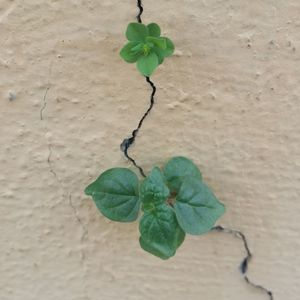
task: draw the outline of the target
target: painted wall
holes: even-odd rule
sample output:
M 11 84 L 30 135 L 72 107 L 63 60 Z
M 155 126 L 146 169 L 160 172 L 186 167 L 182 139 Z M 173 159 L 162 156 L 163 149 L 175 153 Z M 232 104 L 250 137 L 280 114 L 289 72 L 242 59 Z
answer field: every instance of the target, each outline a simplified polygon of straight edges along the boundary
M 214 233 L 199 237 L 188 237 L 175 258 L 164 262 L 142 251 L 138 243 L 138 228 L 136 223 L 126 225 L 110 222 L 100 215 L 90 199 L 83 195 L 83 188 L 102 171 L 115 166 L 131 167 L 119 150 L 119 143 L 129 134 L 148 105 L 150 88 L 132 65 L 124 64 L 117 54 L 125 41 L 124 31 L 128 23 L 134 20 L 136 12 L 135 1 L 89 0 L 0 0 L 0 202 L 0 300 L 118 300 L 168 300 L 267 299 L 264 295 L 246 285 L 236 269 L 244 254 L 241 242 L 227 235 Z M 155 108 L 146 122 L 131 153 L 148 172 L 154 164 L 160 165 L 171 156 L 182 155 L 190 157 L 201 167 L 204 177 L 227 207 L 227 213 L 221 220 L 221 224 L 242 230 L 247 236 L 255 256 L 249 274 L 252 279 L 272 289 L 276 299 L 295 300 L 300 295 L 299 280 L 300 147 L 300 4 L 299 0 L 208 0 L 174 0 L 156 1 L 144 0 L 144 22 L 159 22 L 164 33 L 173 39 L 177 47 L 176 54 L 162 65 L 152 78 L 158 88 Z

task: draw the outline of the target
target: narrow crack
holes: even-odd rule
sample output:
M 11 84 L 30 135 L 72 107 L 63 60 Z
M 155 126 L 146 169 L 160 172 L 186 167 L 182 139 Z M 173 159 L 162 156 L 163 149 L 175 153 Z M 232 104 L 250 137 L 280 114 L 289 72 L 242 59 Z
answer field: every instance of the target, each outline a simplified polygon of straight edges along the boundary
M 68 200 L 66 203 L 70 208 L 75 218 L 75 222 L 80 226 L 82 232 L 80 240 L 82 244 L 88 236 L 88 229 L 86 224 L 81 219 L 77 209 L 73 202 L 71 193 L 67 191 L 62 180 L 59 177 L 55 169 L 54 164 L 52 160 L 52 154 L 53 154 L 51 142 L 48 142 L 48 153 L 47 162 L 50 172 L 54 177 L 60 187 L 62 193 L 61 197 L 63 201 Z M 48 77 L 45 90 L 44 95 L 42 99 L 42 106 L 40 110 L 40 120 L 42 121 L 44 118 L 44 111 L 47 106 L 47 96 L 52 84 L 50 82 L 52 72 L 53 60 L 49 66 L 48 73 Z M 85 252 L 83 246 L 80 250 L 80 256 L 82 262 L 85 258 Z M 50 133 L 47 127 L 47 121 L 44 126 L 44 130 L 46 135 Z
M 52 72 L 52 68 L 53 62 L 51 62 L 49 66 L 48 76 L 47 87 L 46 87 L 44 95 L 42 101 L 42 106 L 40 110 L 40 120 L 43 120 L 43 113 L 46 108 L 47 104 L 47 95 L 50 88 L 50 79 Z
M 82 228 L 83 233 L 81 237 L 81 241 L 84 241 L 85 239 L 88 235 L 88 231 L 85 224 L 83 222 L 79 215 L 78 211 L 76 207 L 73 202 L 71 193 L 69 193 L 69 204 L 72 209 L 74 213 L 75 218 Z
M 145 173 L 142 167 L 136 163 L 135 159 L 127 153 L 132 144 L 134 143 L 138 133 L 142 126 L 144 121 L 152 109 L 154 105 L 155 101 L 154 97 L 156 92 L 156 88 L 155 84 L 151 81 L 150 77 L 145 76 L 146 80 L 147 83 L 151 86 L 152 90 L 150 98 L 150 102 L 149 106 L 147 110 L 142 117 L 139 122 L 137 128 L 132 131 L 131 136 L 130 138 L 125 138 L 121 144 L 120 147 L 121 150 L 124 154 L 127 159 L 139 170 L 140 174 L 144 177 L 146 177 Z M 141 0 L 137 0 L 137 7 L 139 8 L 139 12 L 137 16 L 136 17 L 138 22 L 142 24 L 141 14 L 142 16 L 143 10 L 142 2 Z
M 43 120 L 43 113 L 47 105 L 47 101 L 46 98 L 47 100 L 47 95 L 50 88 L 49 86 L 48 86 L 45 91 L 44 96 L 42 102 L 43 104 L 40 110 L 40 120 Z
M 83 242 L 86 238 L 88 235 L 88 230 L 86 226 L 80 217 L 76 207 L 73 202 L 71 193 L 68 193 L 68 204 L 72 210 L 76 220 L 79 225 L 81 226 L 82 230 L 81 242 Z M 47 161 L 49 168 L 50 171 L 53 175 L 60 186 L 62 190 L 63 194 L 62 197 L 65 198 L 66 196 L 65 192 L 65 188 L 62 182 L 58 176 L 56 172 L 53 167 L 53 164 L 51 159 L 52 155 L 52 145 L 50 144 L 48 144 L 48 148 L 49 152 L 48 156 Z M 84 257 L 84 253 L 82 253 L 82 257 Z
M 62 188 L 62 184 L 59 179 L 56 172 L 55 172 L 53 168 L 51 159 L 52 155 L 52 146 L 49 142 L 48 147 L 49 152 L 48 156 L 47 161 L 50 171 L 56 179 Z
M 141 176 L 146 177 L 145 173 L 142 167 L 138 165 L 134 159 L 128 154 L 129 147 L 134 143 L 138 133 L 142 126 L 144 121 L 152 109 L 154 105 L 155 101 L 154 97 L 156 92 L 156 87 L 149 77 L 146 77 L 146 81 L 149 83 L 152 88 L 152 91 L 150 99 L 150 104 L 147 110 L 142 117 L 139 122 L 137 128 L 133 130 L 130 138 L 125 138 L 121 144 L 120 146 L 121 150 L 124 154 L 127 159 L 132 162 L 135 167 L 139 169 Z
M 142 23 L 141 15 L 143 14 L 143 7 L 142 0 L 137 0 L 137 6 L 139 10 L 138 15 L 136 17 L 138 22 L 141 23 Z
M 242 275 L 247 284 L 248 284 L 253 287 L 260 290 L 264 293 L 268 295 L 270 300 L 274 300 L 274 297 L 273 292 L 262 286 L 251 281 L 247 275 L 248 267 L 251 260 L 253 256 L 248 245 L 247 239 L 246 238 L 244 234 L 240 231 L 234 230 L 229 228 L 225 228 L 221 226 L 216 226 L 212 228 L 212 231 L 222 232 L 225 233 L 233 235 L 233 236 L 242 240 L 246 252 L 246 256 L 242 261 L 239 268 Z

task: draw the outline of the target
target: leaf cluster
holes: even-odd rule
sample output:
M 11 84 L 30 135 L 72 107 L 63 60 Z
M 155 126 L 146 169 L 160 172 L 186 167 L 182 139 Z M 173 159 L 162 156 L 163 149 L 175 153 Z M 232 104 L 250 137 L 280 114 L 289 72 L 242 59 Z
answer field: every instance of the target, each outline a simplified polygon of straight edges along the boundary
M 143 213 L 140 219 L 139 229 L 140 233 L 140 245 L 146 251 L 163 259 L 167 259 L 175 255 L 177 249 L 183 242 L 186 234 L 199 235 L 208 232 L 214 225 L 217 220 L 225 211 L 224 205 L 219 202 L 211 190 L 203 181 L 200 171 L 192 161 L 184 157 L 174 157 L 168 161 L 162 170 L 155 166 L 149 175 L 140 184 L 136 174 L 127 168 L 112 168 L 103 173 L 84 190 L 86 194 L 92 196 L 97 207 L 103 215 L 114 221 L 125 222 L 131 222 L 137 219 L 141 209 Z
M 131 63 L 137 63 L 137 68 L 142 75 L 150 77 L 154 71 L 164 60 L 164 58 L 172 55 L 174 51 L 174 44 L 169 38 L 161 36 L 161 29 L 156 23 L 152 23 L 147 26 L 141 23 L 130 23 L 127 28 L 126 32 L 126 36 L 129 42 L 120 50 L 120 55 L 126 62 Z

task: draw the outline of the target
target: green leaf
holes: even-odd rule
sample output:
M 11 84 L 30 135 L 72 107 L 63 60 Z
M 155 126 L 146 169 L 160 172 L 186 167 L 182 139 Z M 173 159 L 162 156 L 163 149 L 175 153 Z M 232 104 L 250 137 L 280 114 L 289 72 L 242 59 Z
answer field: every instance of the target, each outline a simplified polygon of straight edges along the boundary
M 151 43 L 155 46 L 159 48 L 159 49 L 166 50 L 167 47 L 166 40 L 165 38 L 160 38 L 148 36 L 146 37 L 146 41 L 147 43 Z
M 153 50 L 156 54 L 157 55 L 159 64 L 162 64 L 163 60 L 164 62 L 164 57 L 163 50 L 159 48 L 154 46 L 152 49 L 152 52 Z
M 225 211 L 224 204 L 220 203 L 210 189 L 202 182 L 198 179 L 192 178 L 187 178 L 183 183 L 177 196 L 176 201 L 174 206 L 177 218 L 179 223 L 181 227 L 185 232 L 190 234 L 197 235 L 205 233 L 211 230 L 218 218 L 222 216 Z
M 149 77 L 153 73 L 155 69 L 158 65 L 158 59 L 157 55 L 153 52 L 150 52 L 147 56 L 143 56 L 145 55 L 139 57 L 137 63 L 137 67 L 141 74 Z
M 165 204 L 161 204 L 163 205 L 156 206 L 154 210 L 150 211 L 146 211 L 141 219 L 139 228 L 141 233 L 140 242 L 141 247 L 146 251 L 150 253 L 163 259 L 167 259 L 175 255 L 176 250 L 182 242 L 184 238 L 184 234 L 178 223 L 173 209 Z
M 99 176 L 96 181 L 89 185 L 85 190 L 86 195 L 91 195 L 97 207 L 104 216 L 114 221 L 129 222 L 133 221 L 137 219 L 140 205 L 138 187 L 138 179 L 135 173 L 128 169 L 124 168 L 114 168 L 106 171 Z
M 139 56 L 141 55 L 141 51 L 140 53 L 138 50 L 140 43 L 141 42 L 129 42 L 121 49 L 120 54 L 120 55 L 126 62 L 131 63 L 133 63 L 137 61 Z
M 177 228 L 177 240 L 176 247 L 177 249 L 181 246 L 185 239 L 185 233 L 181 227 L 179 225 Z
M 143 182 L 140 187 L 140 200 L 142 201 L 145 210 L 153 208 L 154 205 L 160 204 L 164 203 L 167 199 L 170 193 L 169 190 L 164 181 L 164 178 L 162 174 L 160 169 L 158 167 L 154 167 L 151 172 L 146 178 Z
M 202 179 L 201 173 L 200 172 L 197 166 L 190 160 L 184 157 L 178 156 L 180 157 L 175 157 L 168 161 L 164 169 L 164 175 L 167 181 L 168 185 L 172 192 L 178 192 L 181 186 L 181 185 L 185 179 L 190 177 L 194 177 L 200 180 Z
M 134 42 L 132 43 L 137 43 L 136 46 L 135 46 L 130 50 L 133 52 L 141 54 L 143 53 L 143 46 L 144 44 L 140 42 Z
M 130 23 L 127 28 L 126 32 L 126 36 L 129 41 L 132 41 L 145 42 L 145 39 L 148 34 L 148 29 L 144 24 L 138 23 Z
M 156 247 L 150 243 L 146 242 L 141 236 L 139 239 L 139 240 L 141 248 L 147 252 L 148 252 L 160 258 L 165 260 L 169 258 L 169 257 L 166 253 L 165 255 L 165 251 L 160 249 L 161 248 Z
M 163 39 L 165 42 L 166 47 L 164 49 L 159 47 L 155 44 L 153 48 L 153 50 L 157 55 L 159 60 L 159 64 L 161 64 L 163 62 L 164 58 L 169 56 L 173 54 L 174 50 L 174 45 L 170 39 L 163 37 L 159 39 Z M 148 40 L 148 37 L 147 38 Z
M 156 37 L 160 37 L 161 31 L 159 26 L 155 23 L 150 23 L 152 24 L 147 25 L 148 31 L 150 36 Z
M 167 49 L 163 50 L 163 53 L 164 57 L 167 57 L 172 55 L 174 51 L 175 47 L 173 43 L 169 38 L 165 37 L 162 37 L 165 39 L 166 43 L 166 48 Z

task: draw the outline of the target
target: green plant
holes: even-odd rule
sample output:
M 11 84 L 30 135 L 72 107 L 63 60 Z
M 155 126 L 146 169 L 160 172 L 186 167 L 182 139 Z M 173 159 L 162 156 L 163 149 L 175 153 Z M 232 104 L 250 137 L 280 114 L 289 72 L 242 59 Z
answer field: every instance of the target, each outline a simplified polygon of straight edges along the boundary
M 137 221 L 141 207 L 143 214 L 140 219 L 140 244 L 143 249 L 158 257 L 165 259 L 172 257 L 185 238 L 185 233 L 197 235 L 210 231 L 219 217 L 225 212 L 225 206 L 219 202 L 207 185 L 203 182 L 200 171 L 192 161 L 184 157 L 174 157 L 168 161 L 163 170 L 155 166 L 149 175 L 140 184 L 136 174 L 127 168 L 115 168 L 107 170 L 85 189 L 85 193 L 92 197 L 97 207 L 103 215 L 114 221 L 125 222 Z
M 137 62 L 137 67 L 141 74 L 148 77 L 152 75 L 157 66 L 163 62 L 165 57 L 173 55 L 174 50 L 174 44 L 169 38 L 165 37 L 161 37 L 161 32 L 160 28 L 156 23 L 152 23 L 147 26 L 141 23 L 130 23 L 127 28 L 126 32 L 126 36 L 129 42 L 120 50 L 120 55 L 125 61 L 129 63 L 133 63 Z
M 162 170 L 155 166 L 147 177 L 142 167 L 136 163 L 135 159 L 128 154 L 128 150 L 134 142 L 145 119 L 153 108 L 156 88 L 150 77 L 158 65 L 162 63 L 165 57 L 172 55 L 175 46 L 168 38 L 160 36 L 160 27 L 153 22 L 147 26 L 143 25 L 141 16 L 143 12 L 142 0 L 137 0 L 137 6 L 140 12 L 136 16 L 138 23 L 130 23 L 127 28 L 126 35 L 129 41 L 120 52 L 121 58 L 130 63 L 137 63 L 137 67 L 141 74 L 146 76 L 146 81 L 152 88 L 149 107 L 140 120 L 137 127 L 132 132 L 130 137 L 124 139 L 120 146 L 121 150 L 126 158 L 136 167 L 145 179 L 141 183 L 135 173 L 126 168 L 112 168 L 103 173 L 85 189 L 85 193 L 93 198 L 94 202 L 102 214 L 113 221 L 130 222 L 137 220 L 142 210 L 139 227 L 140 235 L 140 245 L 146 251 L 163 259 L 167 259 L 175 255 L 176 251 L 184 241 L 186 233 L 198 235 L 211 231 L 224 232 L 242 240 L 247 255 L 240 264 L 240 270 L 245 281 L 253 287 L 262 291 L 268 295 L 270 300 L 274 300 L 272 291 L 268 290 L 264 286 L 253 283 L 247 275 L 248 265 L 252 257 L 245 235 L 240 231 L 218 225 L 214 226 L 215 222 L 225 213 L 225 206 L 219 202 L 213 193 L 203 181 L 200 171 L 189 159 L 182 157 L 175 157 L 168 161 Z

